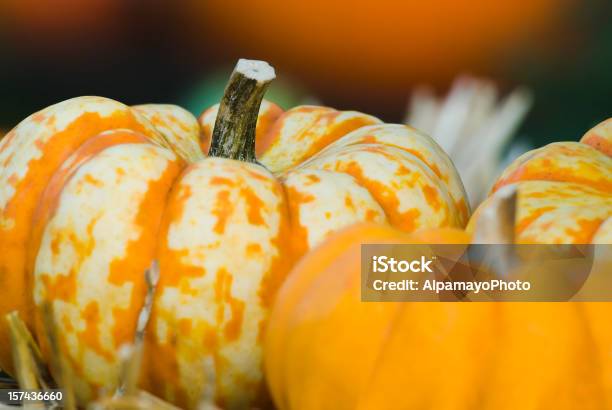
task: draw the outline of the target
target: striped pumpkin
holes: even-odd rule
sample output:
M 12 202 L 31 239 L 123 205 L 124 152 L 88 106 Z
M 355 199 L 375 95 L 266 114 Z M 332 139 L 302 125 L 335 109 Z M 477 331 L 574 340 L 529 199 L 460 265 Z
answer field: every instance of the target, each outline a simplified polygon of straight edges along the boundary
M 298 107 L 285 112 L 265 101 L 257 115 L 266 84 L 273 78 L 273 70 L 265 63 L 240 60 L 220 105 L 205 112 L 199 121 L 179 107 L 164 105 L 127 106 L 102 97 L 80 97 L 51 106 L 23 120 L 0 144 L 0 315 L 16 309 L 47 352 L 40 308 L 50 303 L 80 403 L 93 399 L 100 389 L 115 389 L 119 372 L 118 348 L 132 342 L 147 290 L 143 273 L 158 259 L 160 273 L 145 342 L 145 368 L 141 384 L 155 393 L 181 406 L 194 407 L 214 374 L 214 400 L 229 407 L 239 407 L 262 400 L 261 339 L 272 298 L 295 260 L 338 228 L 360 221 L 387 223 L 408 232 L 425 227 L 464 226 L 469 215 L 461 181 L 446 154 L 429 138 L 406 126 L 385 124 L 370 115 L 321 107 Z M 7 326 L 0 323 L 0 366 L 11 369 Z M 255 133 L 258 137 L 258 161 L 254 154 Z M 210 145 L 210 157 L 204 155 L 201 147 Z
M 511 184 L 518 184 L 518 199 L 515 231 L 516 241 L 523 243 L 612 243 L 612 119 L 608 119 L 587 132 L 579 142 L 557 142 L 526 153 L 518 158 L 506 169 L 493 187 L 492 196 L 476 210 L 467 229 L 472 231 L 477 223 L 482 212 L 489 208 L 494 195 L 501 187 Z

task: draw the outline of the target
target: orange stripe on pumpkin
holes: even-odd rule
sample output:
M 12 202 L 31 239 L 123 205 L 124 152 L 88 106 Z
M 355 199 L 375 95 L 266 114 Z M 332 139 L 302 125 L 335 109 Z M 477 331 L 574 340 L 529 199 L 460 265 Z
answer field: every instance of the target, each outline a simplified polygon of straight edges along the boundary
M 179 182 L 171 191 L 168 200 L 159 235 L 158 257 L 160 269 L 160 276 L 158 286 L 158 290 L 167 287 L 178 287 L 182 281 L 187 281 L 191 278 L 204 276 L 207 271 L 202 267 L 183 262 L 184 258 L 189 254 L 189 249 L 174 249 L 169 246 L 168 241 L 168 235 L 172 221 L 180 220 L 183 214 L 185 204 L 193 194 L 190 186 Z
M 581 138 L 580 142 L 587 144 L 591 146 L 610 157 L 612 154 L 612 118 L 609 118 L 596 126 L 590 130 Z
M 550 144 L 531 153 L 526 154 L 512 164 L 494 186 L 491 192 L 493 193 L 503 186 L 522 181 L 535 181 L 570 182 L 587 186 L 606 192 L 612 192 L 612 183 L 605 162 L 607 158 L 598 151 L 587 145 L 571 142 Z
M 117 308 L 113 309 L 114 326 L 112 331 L 115 348 L 120 347 L 123 343 L 132 343 L 138 315 L 143 305 L 146 292 L 146 287 L 143 278 L 144 272 L 150 267 L 156 251 L 160 226 L 168 194 L 174 182 L 180 173 L 183 164 L 181 160 L 174 162 L 170 162 L 159 179 L 150 181 L 134 222 L 140 229 L 140 235 L 129 242 L 123 258 L 113 260 L 110 265 L 109 282 L 119 287 L 128 282 L 132 284 L 132 292 L 130 298 L 130 305 L 126 308 Z
M 96 113 L 86 112 L 74 120 L 63 130 L 55 134 L 44 143 L 38 144 L 43 155 L 28 162 L 26 175 L 15 184 L 15 194 L 3 210 L 2 219 L 14 221 L 9 228 L 0 227 L 0 255 L 11 255 L 11 258 L 0 258 L 0 285 L 12 298 L 0 298 L 0 317 L 13 310 L 18 310 L 22 318 L 28 326 L 32 326 L 32 283 L 31 272 L 27 273 L 28 253 L 28 244 L 33 216 L 44 190 L 55 172 L 75 150 L 90 138 L 110 129 L 131 129 L 147 133 L 147 131 L 129 111 L 119 111 L 108 117 L 103 117 Z M 8 349 L 0 351 L 0 365 L 11 372 L 12 367 Z M 0 345 L 8 345 L 9 340 L 7 325 L 2 321 L 0 325 Z M 15 139 L 11 137 L 8 141 L 3 141 L 4 150 Z
M 289 215 L 291 230 L 291 234 L 292 254 L 297 258 L 303 255 L 309 248 L 308 237 L 308 228 L 300 224 L 300 208 L 302 204 L 311 202 L 315 200 L 313 195 L 299 191 L 293 187 L 288 187 L 285 189 L 289 208 Z
M 225 228 L 228 221 L 234 210 L 232 202 L 230 200 L 230 191 L 224 190 L 218 192 L 215 201 L 215 206 L 211 212 L 217 219 L 217 220 L 213 228 L 213 231 L 218 234 L 221 235 L 225 232 Z
M 291 224 L 292 216 L 290 215 L 289 206 L 288 193 L 284 192 L 279 183 L 276 187 L 279 193 L 285 200 L 278 204 L 279 224 L 279 228 L 276 237 L 271 240 L 273 247 L 277 249 L 277 253 L 273 258 L 270 265 L 270 269 L 264 274 L 258 291 L 258 295 L 260 299 L 261 306 L 265 308 L 270 308 L 278 290 L 283 282 L 298 256 L 290 245 L 295 239 Z M 258 338 L 262 336 L 260 331 Z
M 566 234 L 572 238 L 572 243 L 579 244 L 589 244 L 601 225 L 605 220 L 601 218 L 597 218 L 592 220 L 584 219 L 579 219 L 575 222 L 579 225 L 577 229 L 567 228 L 565 230 Z
M 114 325 L 112 331 L 115 350 L 125 343 L 133 342 L 138 315 L 143 304 L 146 291 L 143 273 L 151 264 L 156 247 L 157 233 L 168 192 L 183 166 L 183 161 L 169 162 L 159 179 L 149 181 L 147 190 L 134 221 L 140 228 L 140 235 L 128 244 L 123 258 L 113 260 L 110 264 L 108 282 L 119 287 L 129 281 L 133 284 L 128 308 L 113 308 Z M 110 133 L 104 133 L 89 140 L 76 151 L 71 160 L 54 175 L 43 195 L 35 217 L 30 250 L 30 269 L 33 270 L 37 250 L 40 245 L 45 228 L 57 208 L 62 191 L 73 175 L 84 165 L 106 149 L 124 144 L 152 144 L 147 138 L 140 134 L 124 130 L 120 130 Z M 77 274 L 83 261 L 90 255 L 94 248 L 93 230 L 98 218 L 93 218 L 87 226 L 88 241 L 78 241 L 73 231 L 61 231 L 59 235 L 52 240 L 52 244 L 70 241 L 80 259 L 67 275 L 58 275 L 52 279 L 46 275 L 41 276 L 48 298 L 52 301 L 58 299 L 74 303 L 76 298 L 77 284 Z M 83 318 L 86 322 L 86 330 L 80 334 L 82 343 L 109 361 L 113 360 L 113 353 L 102 348 L 98 328 L 100 318 L 96 307 L 90 303 L 85 309 Z M 79 374 L 84 375 L 83 362 L 76 360 L 71 360 L 72 366 Z M 42 330 L 37 319 L 38 332 Z
M 536 220 L 546 213 L 555 209 L 555 206 L 547 206 L 536 209 L 526 216 L 522 218 L 516 223 L 515 230 L 516 234 L 519 235 L 523 232 Z
M 367 117 L 355 117 L 331 126 L 331 130 L 327 130 L 323 135 L 313 135 L 313 133 L 308 133 L 302 134 L 301 138 L 308 140 L 314 140 L 314 144 L 303 154 L 301 161 L 306 160 L 330 144 L 352 131 L 367 125 L 376 123 Z M 323 121 L 331 123 L 343 112 L 327 113 L 323 115 Z
M 370 179 L 365 176 L 361 167 L 357 162 L 351 160 L 342 171 L 354 177 L 363 187 L 367 189 L 381 206 L 392 225 L 406 232 L 411 232 L 415 230 L 417 226 L 417 221 L 421 214 L 420 209 L 413 208 L 403 212 L 399 211 L 400 202 L 396 194 L 392 188 L 378 181 Z
M 30 275 L 33 271 L 35 260 L 46 224 L 53 216 L 57 208 L 59 199 L 63 189 L 70 179 L 78 170 L 82 165 L 86 163 L 102 151 L 110 147 L 124 143 L 150 143 L 148 139 L 140 134 L 124 130 L 111 133 L 104 133 L 91 138 L 77 149 L 72 157 L 70 162 L 66 161 L 60 169 L 53 175 L 41 197 L 40 202 L 34 213 L 32 220 L 32 228 L 28 246 L 28 256 L 27 269 Z M 59 238 L 53 242 L 57 245 L 60 241 Z
M 245 199 L 246 204 L 247 208 L 247 218 L 249 223 L 253 225 L 260 226 L 265 224 L 264 220 L 261 213 L 264 206 L 263 202 L 252 189 L 247 187 L 240 188 L 240 193 Z
M 230 308 L 231 316 L 225 324 L 223 328 L 223 333 L 225 340 L 229 342 L 237 340 L 240 336 L 242 329 L 242 323 L 244 314 L 245 302 L 241 300 L 234 298 L 231 292 L 234 277 L 224 268 L 220 268 L 217 272 L 215 284 L 215 299 L 217 311 L 217 326 L 221 326 L 224 320 L 225 310 L 227 304 Z
M 81 339 L 82 343 L 110 362 L 113 360 L 113 353 L 103 348 L 100 342 L 100 334 L 98 326 L 101 320 L 98 302 L 94 301 L 90 301 L 83 309 L 81 313 L 81 317 L 84 321 L 86 325 L 83 331 L 78 333 L 78 337 Z

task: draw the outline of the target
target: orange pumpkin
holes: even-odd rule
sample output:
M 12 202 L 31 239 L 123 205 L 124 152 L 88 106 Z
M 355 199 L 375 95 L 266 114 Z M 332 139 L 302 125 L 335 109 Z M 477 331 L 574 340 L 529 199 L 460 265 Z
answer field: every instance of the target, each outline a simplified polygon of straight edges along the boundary
M 302 259 L 291 272 L 278 293 L 268 324 L 264 353 L 266 377 L 276 406 L 280 409 L 442 409 L 563 409 L 608 408 L 612 403 L 612 363 L 609 359 L 612 333 L 608 324 L 612 308 L 609 303 L 409 303 L 361 301 L 361 243 L 469 243 L 471 238 L 466 232 L 450 229 L 423 231 L 408 235 L 389 227 L 370 225 L 357 225 L 334 235 Z M 494 224 L 499 220 L 498 215 L 483 222 Z M 495 208 L 497 201 L 492 199 L 490 207 Z
M 145 344 L 147 363 L 142 382 L 150 390 L 181 406 L 194 407 L 207 384 L 206 374 L 215 374 L 215 400 L 230 407 L 245 406 L 262 396 L 261 337 L 272 297 L 296 258 L 340 228 L 359 221 L 385 222 L 407 232 L 427 227 L 464 226 L 469 213 L 461 181 L 448 157 L 431 139 L 403 125 L 388 125 L 369 115 L 320 107 L 298 107 L 285 112 L 265 102 L 258 118 L 257 114 L 267 84 L 273 77 L 273 70 L 266 63 L 240 60 L 220 105 L 204 114 L 199 125 L 194 117 L 178 107 L 153 105 L 130 107 L 101 97 L 81 97 L 56 104 L 25 119 L 0 142 L 0 255 L 11 255 L 0 260 L 0 314 L 17 310 L 45 348 L 45 335 L 38 308 L 49 301 L 80 402 L 88 402 L 101 389 L 115 389 L 119 370 L 118 347 L 132 341 L 146 292 L 144 272 L 156 258 L 160 272 Z M 4 323 L 0 324 L 1 366 L 10 370 L 7 329 Z M 205 158 L 199 146 L 200 132 L 212 156 Z M 259 134 L 261 155 L 255 159 L 255 128 Z
M 515 160 L 503 173 L 493 188 L 492 193 L 509 184 L 518 184 L 518 203 L 515 233 L 517 242 L 556 243 L 612 243 L 612 119 L 608 119 L 586 133 L 580 142 L 557 142 L 526 153 Z M 472 231 L 480 216 L 491 204 L 491 197 L 479 207 L 470 221 L 468 230 Z

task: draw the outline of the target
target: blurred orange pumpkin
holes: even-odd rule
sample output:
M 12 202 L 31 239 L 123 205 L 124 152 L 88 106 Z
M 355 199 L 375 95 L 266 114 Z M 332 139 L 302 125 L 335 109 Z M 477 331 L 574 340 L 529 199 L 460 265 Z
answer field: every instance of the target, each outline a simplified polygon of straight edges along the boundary
M 447 80 L 463 70 L 481 70 L 493 67 L 506 60 L 521 46 L 545 45 L 548 34 L 559 27 L 562 17 L 572 4 L 573 0 L 536 0 L 521 2 L 475 0 L 458 1 L 454 0 L 410 1 L 382 0 L 376 1 L 356 0 L 283 2 L 264 0 L 256 2 L 211 0 L 206 2 L 192 2 L 197 10 L 193 15 L 206 23 L 201 25 L 210 34 L 222 39 L 225 52 L 241 52 L 271 59 L 284 68 L 312 81 L 350 88 L 357 82 L 362 93 L 364 86 L 377 93 L 381 87 L 391 90 L 401 90 L 416 79 L 432 81 Z
M 384 226 L 358 225 L 336 234 L 306 256 L 292 271 L 278 293 L 268 325 L 264 352 L 266 377 L 276 405 L 280 410 L 297 409 L 457 409 L 604 409 L 612 404 L 612 365 L 609 359 L 612 334 L 608 325 L 611 309 L 609 303 L 431 303 L 361 302 L 361 243 L 469 243 L 471 237 L 463 231 L 448 228 L 417 232 L 409 235 Z

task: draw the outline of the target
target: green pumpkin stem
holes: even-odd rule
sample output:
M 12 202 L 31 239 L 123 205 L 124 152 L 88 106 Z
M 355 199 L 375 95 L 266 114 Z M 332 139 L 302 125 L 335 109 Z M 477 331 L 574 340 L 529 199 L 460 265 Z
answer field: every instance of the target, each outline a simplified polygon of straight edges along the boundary
M 269 84 L 275 77 L 274 69 L 264 61 L 240 59 L 233 72 L 225 89 L 219 108 L 213 131 L 212 140 L 208 155 L 214 157 L 220 157 L 249 162 L 256 162 L 255 147 L 255 133 L 259 110 L 264 94 Z

